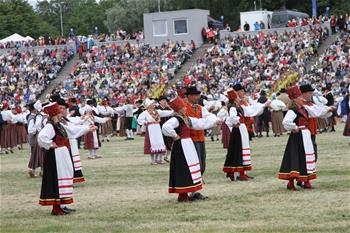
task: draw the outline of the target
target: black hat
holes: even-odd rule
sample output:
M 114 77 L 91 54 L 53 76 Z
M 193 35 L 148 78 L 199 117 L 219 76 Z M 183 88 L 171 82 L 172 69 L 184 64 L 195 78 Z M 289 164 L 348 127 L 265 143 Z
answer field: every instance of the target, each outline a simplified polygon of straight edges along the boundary
M 244 90 L 245 92 L 245 88 L 239 83 L 237 84 L 236 84 L 232 87 L 235 91 Z
M 188 87 L 186 90 L 185 96 L 186 95 L 198 95 L 202 93 L 198 90 L 197 89 L 195 86 L 190 86 L 192 87 Z
M 51 96 L 49 100 L 51 101 L 49 102 L 55 102 L 59 99 L 61 98 L 59 94 L 55 94 L 51 95 Z
M 312 86 L 309 84 L 303 84 L 305 85 L 301 85 L 300 88 L 299 86 L 301 93 L 312 92 L 314 91 L 314 87 L 313 89 Z
M 167 97 L 165 96 L 161 96 L 158 98 L 158 102 L 162 101 L 160 100 L 164 100 L 168 101 Z
M 62 106 L 66 106 L 64 107 L 69 108 L 69 106 L 65 101 L 64 99 L 60 98 L 55 101 L 58 105 Z
M 86 102 L 87 105 L 93 105 L 93 100 L 92 99 L 88 99 Z

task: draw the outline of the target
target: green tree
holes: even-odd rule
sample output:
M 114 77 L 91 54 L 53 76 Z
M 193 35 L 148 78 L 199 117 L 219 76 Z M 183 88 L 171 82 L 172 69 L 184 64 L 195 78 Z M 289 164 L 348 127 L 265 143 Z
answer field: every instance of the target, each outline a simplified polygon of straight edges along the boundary
M 41 21 L 40 19 L 33 10 L 32 6 L 26 1 L 22 0 L 2 0 L 0 3 L 0 39 L 10 35 L 14 33 L 18 33 L 24 36 L 29 35 L 33 37 L 37 37 L 49 33 L 54 33 L 55 29 L 51 25 L 46 22 Z

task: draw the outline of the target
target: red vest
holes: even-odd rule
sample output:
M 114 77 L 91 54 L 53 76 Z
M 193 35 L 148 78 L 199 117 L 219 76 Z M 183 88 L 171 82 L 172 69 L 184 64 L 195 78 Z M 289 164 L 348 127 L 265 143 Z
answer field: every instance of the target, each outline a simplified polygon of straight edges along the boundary
M 196 110 L 194 110 L 191 104 L 187 102 L 186 103 L 186 115 L 189 117 L 198 118 L 202 118 L 202 106 L 198 105 L 197 106 Z M 193 142 L 204 142 L 205 137 L 204 136 L 204 130 L 196 130 L 190 129 L 190 135 L 192 139 Z

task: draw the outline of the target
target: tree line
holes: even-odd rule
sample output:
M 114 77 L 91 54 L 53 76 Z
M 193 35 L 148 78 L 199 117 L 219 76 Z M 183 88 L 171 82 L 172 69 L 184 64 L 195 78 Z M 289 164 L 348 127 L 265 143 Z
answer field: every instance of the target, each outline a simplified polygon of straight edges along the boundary
M 0 0 L 0 39 L 17 32 L 24 36 L 28 35 L 35 37 L 49 35 L 54 37 L 59 36 L 61 32 L 60 15 L 60 8 L 62 8 L 64 35 L 68 35 L 70 28 L 73 28 L 76 34 L 87 35 L 95 33 L 96 26 L 99 33 L 112 33 L 119 29 L 123 29 L 130 33 L 142 30 L 143 26 L 143 13 L 154 12 L 158 11 L 158 0 L 48 0 L 42 0 L 38 1 L 35 8 L 29 4 L 26 0 Z M 237 28 L 239 22 L 240 12 L 253 10 L 255 7 L 254 0 L 160 0 L 160 5 L 161 11 L 165 11 L 196 8 L 209 10 L 212 17 L 219 20 L 224 15 L 224 24 L 228 23 L 233 28 Z M 285 7 L 288 9 L 294 9 L 311 14 L 311 0 L 256 0 L 256 9 L 260 9 L 260 2 L 262 9 L 275 10 Z M 350 0 L 318 0 L 317 10 L 319 15 L 325 12 L 326 7 L 330 7 L 332 14 L 344 14 L 350 12 Z

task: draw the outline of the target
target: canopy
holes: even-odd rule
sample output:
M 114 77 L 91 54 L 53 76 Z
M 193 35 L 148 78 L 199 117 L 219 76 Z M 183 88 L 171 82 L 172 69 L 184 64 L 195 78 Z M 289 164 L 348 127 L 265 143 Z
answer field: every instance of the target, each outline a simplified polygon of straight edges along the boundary
M 27 41 L 31 41 L 35 39 L 31 38 L 33 37 L 27 36 L 25 38 Z
M 13 41 L 15 42 L 20 41 L 27 41 L 27 39 L 20 35 L 16 33 L 12 35 L 5 38 L 1 40 L 0 41 L 0 42 L 5 43 Z

